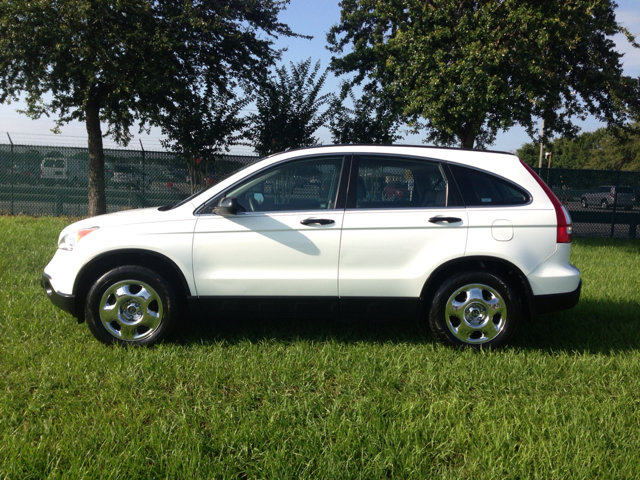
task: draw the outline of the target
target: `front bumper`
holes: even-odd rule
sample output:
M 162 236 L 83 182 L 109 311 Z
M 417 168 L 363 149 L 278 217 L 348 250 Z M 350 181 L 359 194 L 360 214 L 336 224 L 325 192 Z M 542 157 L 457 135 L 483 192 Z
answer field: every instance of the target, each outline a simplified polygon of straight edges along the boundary
M 51 277 L 43 272 L 40 278 L 40 283 L 52 303 L 57 307 L 71 314 L 72 316 L 77 317 L 77 312 L 75 299 L 75 295 L 68 295 L 57 292 L 53 287 L 51 281 Z
M 534 305 L 536 314 L 550 313 L 572 308 L 578 303 L 580 296 L 582 284 L 582 280 L 580 280 L 578 287 L 572 292 L 562 293 L 558 294 L 538 295 L 534 296 Z

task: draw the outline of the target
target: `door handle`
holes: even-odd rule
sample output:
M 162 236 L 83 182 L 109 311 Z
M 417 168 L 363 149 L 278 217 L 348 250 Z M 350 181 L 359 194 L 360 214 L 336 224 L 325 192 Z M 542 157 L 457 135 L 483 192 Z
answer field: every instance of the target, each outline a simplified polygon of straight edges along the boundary
M 455 217 L 433 217 L 429 219 L 430 224 L 431 223 L 445 223 L 449 224 L 463 221 L 459 218 Z
M 331 219 L 313 219 L 309 218 L 311 219 L 305 219 L 300 221 L 301 224 L 305 225 L 316 224 L 323 225 L 327 225 L 335 223 L 335 221 Z

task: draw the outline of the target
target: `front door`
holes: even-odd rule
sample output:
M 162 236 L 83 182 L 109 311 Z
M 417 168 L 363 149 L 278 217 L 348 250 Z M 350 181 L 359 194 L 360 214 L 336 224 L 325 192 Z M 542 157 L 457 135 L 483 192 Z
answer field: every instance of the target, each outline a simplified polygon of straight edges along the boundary
M 236 215 L 201 214 L 196 225 L 193 246 L 194 278 L 199 298 L 219 312 L 228 311 L 254 313 L 263 310 L 289 309 L 298 312 L 302 309 L 337 310 L 339 245 L 344 210 L 336 208 L 337 199 L 344 157 L 335 155 L 299 159 L 276 165 L 251 177 L 225 192 L 225 196 L 237 198 L 240 212 Z

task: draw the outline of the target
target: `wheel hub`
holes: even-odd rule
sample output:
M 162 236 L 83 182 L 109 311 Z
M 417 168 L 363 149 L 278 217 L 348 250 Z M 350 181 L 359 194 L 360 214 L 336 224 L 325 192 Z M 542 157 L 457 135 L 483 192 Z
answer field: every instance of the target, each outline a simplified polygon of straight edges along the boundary
M 124 320 L 132 322 L 138 321 L 142 318 L 143 314 L 140 303 L 135 301 L 130 301 L 123 304 L 121 308 L 121 314 Z
M 474 302 L 469 305 L 465 308 L 464 314 L 464 318 L 467 323 L 475 327 L 479 326 L 485 322 L 487 318 L 487 310 L 485 306 L 479 303 Z

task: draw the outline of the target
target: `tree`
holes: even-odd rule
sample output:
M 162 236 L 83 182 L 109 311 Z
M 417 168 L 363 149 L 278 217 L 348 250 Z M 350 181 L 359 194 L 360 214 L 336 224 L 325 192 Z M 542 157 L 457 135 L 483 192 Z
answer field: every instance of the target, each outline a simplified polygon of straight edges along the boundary
M 546 145 L 546 151 L 552 153 L 552 167 L 557 168 L 589 169 L 604 170 L 640 170 L 640 125 L 636 122 L 622 127 L 601 128 L 593 132 L 585 132 L 575 137 L 562 137 L 554 140 Z M 524 145 L 515 153 L 530 166 L 537 167 L 539 162 L 539 143 L 532 142 Z M 545 161 L 543 167 L 548 166 Z
M 311 69 L 311 58 L 296 64 L 290 63 L 291 70 L 290 74 L 284 66 L 276 68 L 276 74 L 262 84 L 256 102 L 258 113 L 251 116 L 252 126 L 249 133 L 253 141 L 255 150 L 259 155 L 264 156 L 291 148 L 303 147 L 318 144 L 319 139 L 313 134 L 327 122 L 330 113 L 329 109 L 322 111 L 323 106 L 328 105 L 332 98 L 331 94 L 319 95 L 326 79 L 327 71 L 318 77 L 320 61 Z
M 623 33 L 634 46 L 638 47 L 632 35 L 615 20 L 613 0 L 598 0 L 559 2 L 555 0 L 408 0 L 401 2 L 382 2 L 375 0 L 341 0 L 342 11 L 340 23 L 332 27 L 327 37 L 331 51 L 342 56 L 332 56 L 331 67 L 337 74 L 355 73 L 350 83 L 359 84 L 368 79 L 364 89 L 381 84 L 380 95 L 393 100 L 413 123 L 425 118 L 429 140 L 443 145 L 458 142 L 464 149 L 491 144 L 499 130 L 506 130 L 519 123 L 533 139 L 537 134 L 537 119 L 545 119 L 545 135 L 574 133 L 576 128 L 570 119 L 591 115 L 612 125 L 622 125 L 640 106 L 640 89 L 636 80 L 622 74 L 621 55 L 614 50 L 613 35 Z
M 233 92 L 212 90 L 203 94 L 189 91 L 163 112 L 161 117 L 154 120 L 161 126 L 163 134 L 167 136 L 167 140 L 162 141 L 163 146 L 181 155 L 186 162 L 190 180 L 191 193 L 195 193 L 206 184 L 210 164 L 224 153 L 229 151 L 229 147 L 240 143 L 244 137 L 244 131 L 248 124 L 248 119 L 239 117 L 240 112 L 253 100 L 249 94 L 238 100 Z
M 178 104 L 191 92 L 199 93 L 213 87 L 222 92 L 234 88 L 234 78 L 253 84 L 259 83 L 278 54 L 273 48 L 272 37 L 294 35 L 286 25 L 278 22 L 277 16 L 289 0 L 190 0 L 182 2 L 161 2 L 146 0 L 8 0 L 0 3 L 0 102 L 16 100 L 20 94 L 26 93 L 27 114 L 34 118 L 55 113 L 58 126 L 74 120 L 85 121 L 88 135 L 89 159 L 89 215 L 106 212 L 101 121 L 109 125 L 106 133 L 124 145 L 131 139 L 130 128 L 137 122 L 143 129 L 152 118 L 160 119 L 162 110 L 170 112 L 176 96 Z
M 357 100 L 351 88 L 345 88 L 340 97 L 333 100 L 329 127 L 332 134 L 333 142 L 337 144 L 391 144 L 403 137 L 397 133 L 401 125 L 400 116 L 396 110 L 394 102 L 384 98 L 380 99 L 374 95 L 366 94 Z M 343 104 L 348 96 L 353 107 L 349 108 Z

